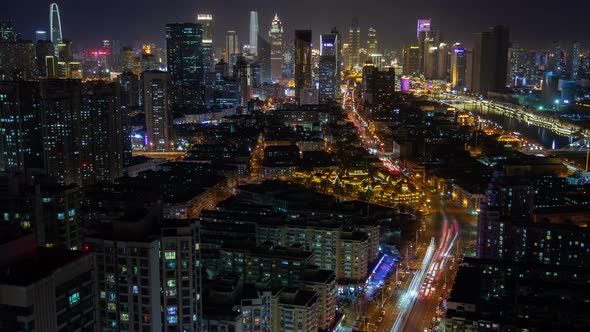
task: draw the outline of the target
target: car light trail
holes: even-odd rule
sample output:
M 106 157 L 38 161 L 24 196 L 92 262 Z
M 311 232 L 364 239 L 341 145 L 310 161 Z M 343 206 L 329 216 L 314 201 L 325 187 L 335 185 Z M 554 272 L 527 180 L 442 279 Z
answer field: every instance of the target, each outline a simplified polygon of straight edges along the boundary
M 432 261 L 435 251 L 435 241 L 433 237 L 427 249 L 420 268 L 414 276 L 406 292 L 399 298 L 398 303 L 399 313 L 392 327 L 391 331 L 401 331 L 405 322 L 407 315 L 414 304 L 417 297 L 420 286 L 424 281 L 429 267 Z

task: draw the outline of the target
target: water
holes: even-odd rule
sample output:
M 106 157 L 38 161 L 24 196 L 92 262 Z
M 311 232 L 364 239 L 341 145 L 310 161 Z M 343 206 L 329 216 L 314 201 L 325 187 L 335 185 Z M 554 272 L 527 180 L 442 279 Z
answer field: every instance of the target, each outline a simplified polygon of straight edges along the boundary
M 517 132 L 528 139 L 542 145 L 547 149 L 557 149 L 565 147 L 574 141 L 574 137 L 569 137 L 560 135 L 548 129 L 531 124 L 524 121 L 499 114 L 484 107 L 483 109 L 478 108 L 470 109 L 473 113 L 478 115 L 485 119 L 492 121 L 500 125 L 503 129 L 514 132 Z

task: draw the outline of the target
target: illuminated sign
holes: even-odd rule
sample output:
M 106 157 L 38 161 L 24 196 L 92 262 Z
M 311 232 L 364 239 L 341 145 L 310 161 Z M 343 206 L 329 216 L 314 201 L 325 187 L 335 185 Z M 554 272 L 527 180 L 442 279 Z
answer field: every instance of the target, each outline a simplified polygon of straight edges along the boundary
M 466 51 L 462 48 L 458 48 L 454 50 L 454 53 L 463 53 Z
M 332 43 L 323 43 L 323 46 L 326 47 L 332 47 L 335 45 Z

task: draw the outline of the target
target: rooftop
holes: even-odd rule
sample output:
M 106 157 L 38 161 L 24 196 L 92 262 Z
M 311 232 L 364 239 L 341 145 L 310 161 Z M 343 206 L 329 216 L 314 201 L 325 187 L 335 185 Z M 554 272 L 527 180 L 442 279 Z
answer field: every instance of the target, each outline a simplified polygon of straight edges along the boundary
M 88 253 L 56 248 L 48 248 L 38 247 L 32 255 L 26 255 L 17 261 L 1 267 L 0 270 L 0 284 L 5 284 L 19 286 L 26 286 L 31 284 L 50 275 L 56 270 L 76 261 L 89 254 Z

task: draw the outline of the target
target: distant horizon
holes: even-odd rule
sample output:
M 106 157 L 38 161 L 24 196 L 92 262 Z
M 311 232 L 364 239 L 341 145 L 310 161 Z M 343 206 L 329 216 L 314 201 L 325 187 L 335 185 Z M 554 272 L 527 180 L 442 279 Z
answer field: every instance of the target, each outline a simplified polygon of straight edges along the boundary
M 421 18 L 432 18 L 432 28 L 441 31 L 443 41 L 449 44 L 459 42 L 467 47 L 472 47 L 474 34 L 496 25 L 506 25 L 510 30 L 510 39 L 512 43 L 524 48 L 550 50 L 553 42 L 559 40 L 569 44 L 575 40 L 580 42 L 584 51 L 590 49 L 590 36 L 587 32 L 588 26 L 585 16 L 586 11 L 571 10 L 575 5 L 568 6 L 567 15 L 561 14 L 565 9 L 555 8 L 550 11 L 539 8 L 535 2 L 527 0 L 516 3 L 505 0 L 496 1 L 497 5 L 489 8 L 466 0 L 455 0 L 452 5 L 445 5 L 433 0 L 430 5 L 422 3 L 421 9 L 415 3 L 405 0 L 394 5 L 384 0 L 366 0 L 362 9 L 357 4 L 343 9 L 336 0 L 311 1 L 301 0 L 294 4 L 288 1 L 274 1 L 256 0 L 246 3 L 230 0 L 219 3 L 211 0 L 203 1 L 198 7 L 194 1 L 176 0 L 166 2 L 155 0 L 125 0 L 116 2 L 112 0 L 88 3 L 59 1 L 64 38 L 71 40 L 76 48 L 98 48 L 104 39 L 118 40 L 123 45 L 137 46 L 150 41 L 161 47 L 165 46 L 165 24 L 177 22 L 195 22 L 197 13 L 213 13 L 213 39 L 215 48 L 223 47 L 225 34 L 229 30 L 237 31 L 240 45 L 248 44 L 249 10 L 259 10 L 259 34 L 266 38 L 273 16 L 277 13 L 283 24 L 287 41 L 291 40 L 295 29 L 312 29 L 314 44 L 318 44 L 320 34 L 329 32 L 334 25 L 340 32 L 345 43 L 348 39 L 348 28 L 353 17 L 358 17 L 361 30 L 361 46 L 366 47 L 368 27 L 376 28 L 380 50 L 398 50 L 415 42 L 417 20 Z M 49 5 L 54 1 L 22 0 L 17 3 L 7 2 L 0 4 L 1 19 L 11 20 L 23 39 L 35 39 L 35 30 L 49 31 Z M 307 8 L 318 15 L 301 14 L 302 8 Z M 590 6 L 577 0 L 581 9 Z M 160 4 L 164 5 L 166 10 L 159 8 Z M 460 20 L 462 25 L 452 24 Z M 328 21 L 325 17 L 334 19 Z

